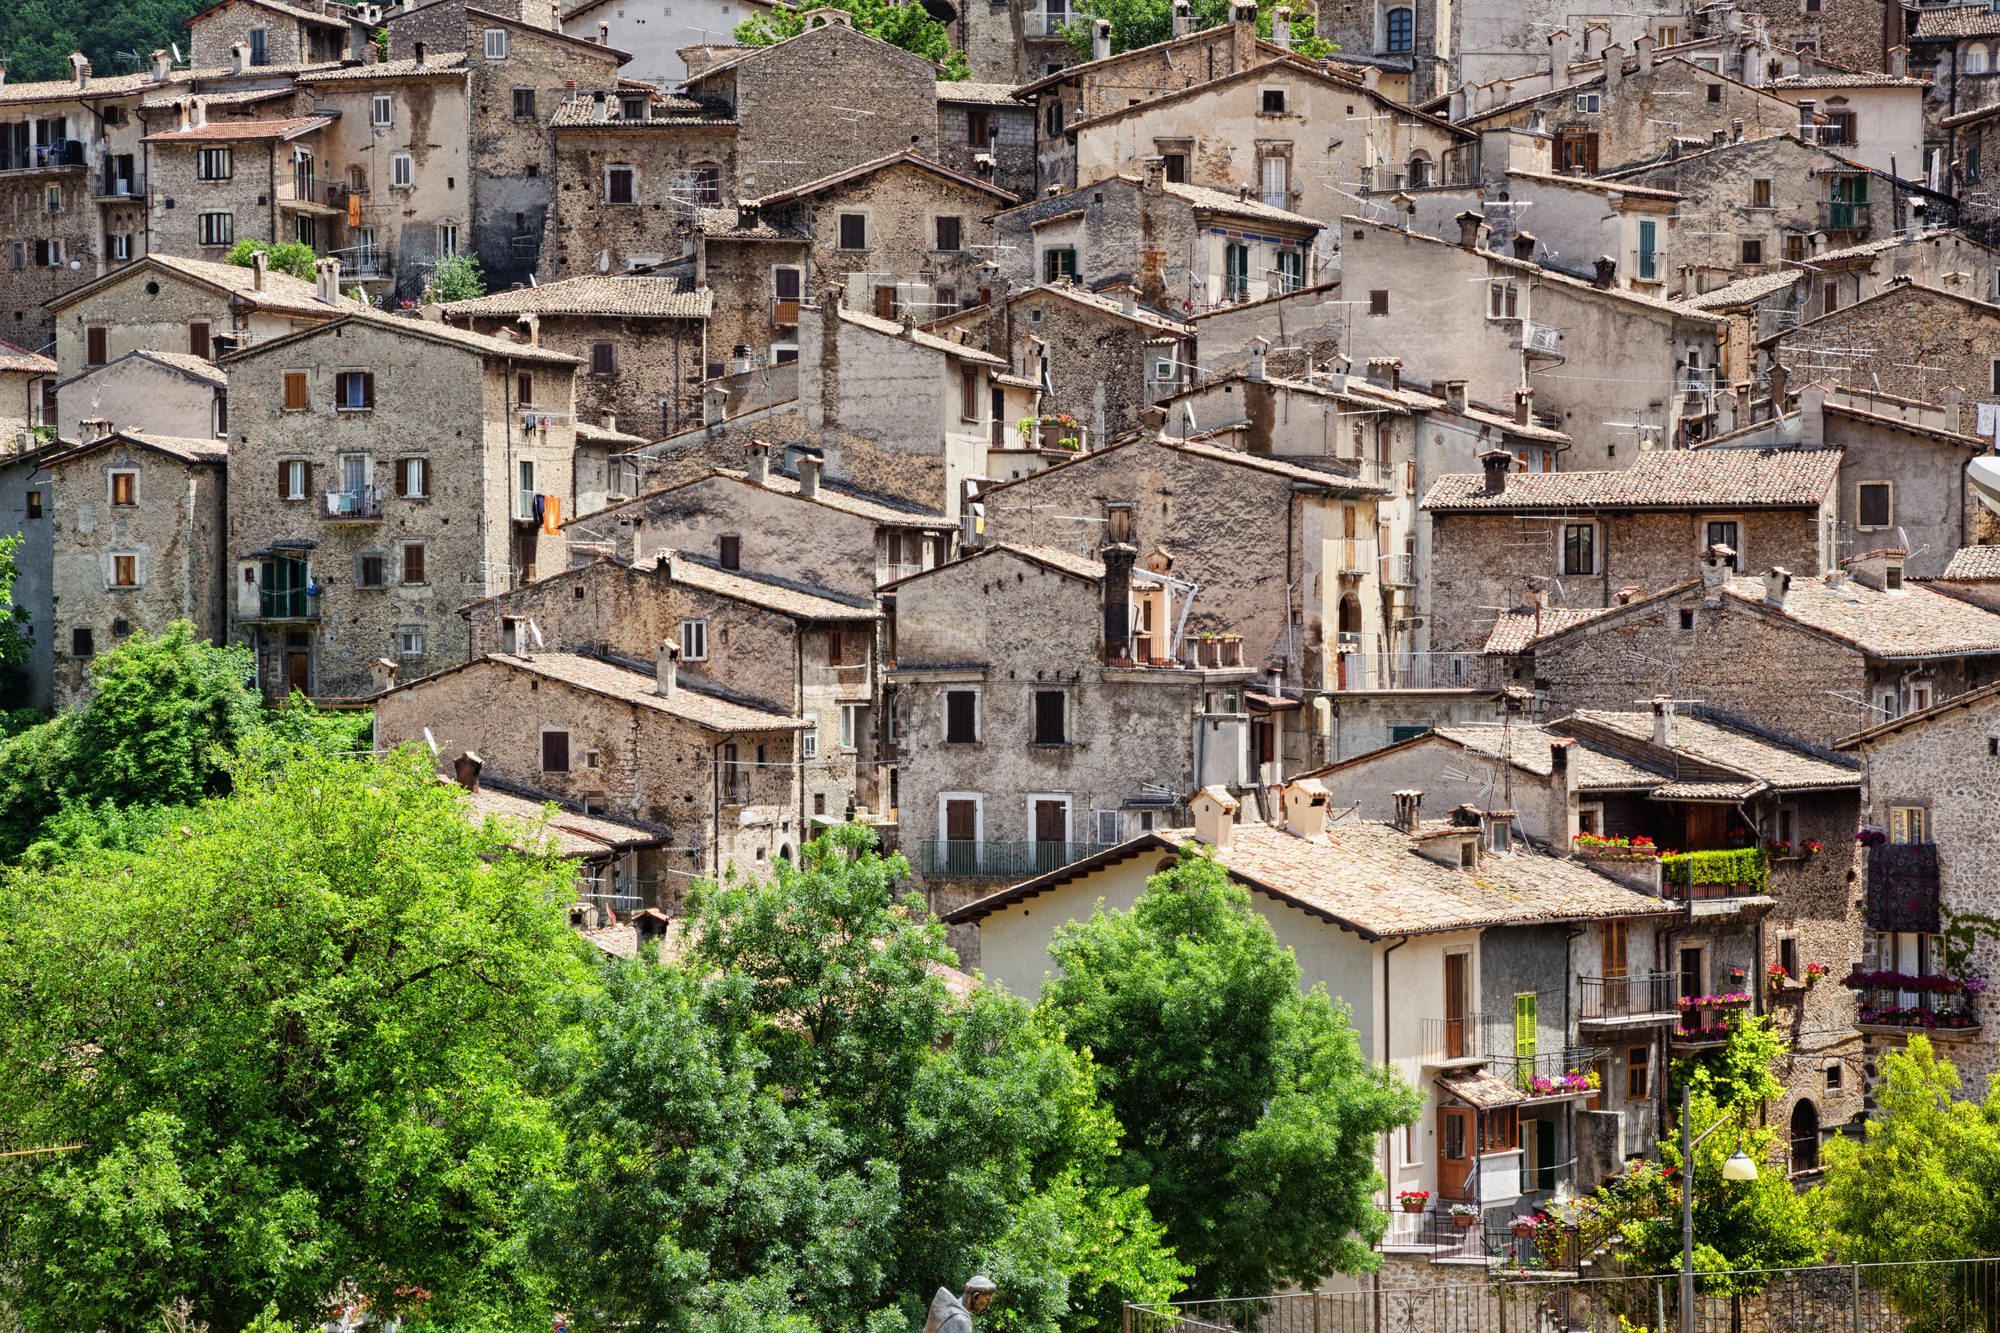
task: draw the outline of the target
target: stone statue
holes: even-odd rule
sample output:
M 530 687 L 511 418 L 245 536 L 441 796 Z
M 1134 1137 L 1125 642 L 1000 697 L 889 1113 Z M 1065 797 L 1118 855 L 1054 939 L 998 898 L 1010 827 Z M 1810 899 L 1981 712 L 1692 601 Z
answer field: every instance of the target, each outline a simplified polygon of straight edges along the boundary
M 973 1315 L 984 1313 L 991 1303 L 996 1289 L 994 1282 L 983 1276 L 973 1276 L 967 1283 L 963 1294 L 955 1297 L 948 1289 L 939 1288 L 932 1300 L 923 1333 L 973 1333 Z

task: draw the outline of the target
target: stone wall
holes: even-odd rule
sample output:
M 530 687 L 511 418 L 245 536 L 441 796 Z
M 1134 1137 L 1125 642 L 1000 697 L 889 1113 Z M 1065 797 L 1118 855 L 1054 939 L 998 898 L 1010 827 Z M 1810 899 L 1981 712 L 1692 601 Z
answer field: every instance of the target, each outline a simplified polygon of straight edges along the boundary
M 949 84 L 940 84 L 938 111 L 938 161 L 965 175 L 981 175 L 980 168 L 974 158 L 987 153 L 995 160 L 990 178 L 995 185 L 1023 199 L 1035 193 L 1034 110 L 1020 104 L 963 103 L 944 100 Z M 991 138 L 973 142 L 969 133 L 968 116 L 979 111 L 985 112 Z
M 619 430 L 652 438 L 675 434 L 700 423 L 706 321 L 692 320 L 561 315 L 540 316 L 539 341 L 542 346 L 577 357 L 583 364 L 577 375 L 577 418 L 592 424 L 604 424 L 608 415 Z M 614 357 L 612 374 L 600 375 L 591 370 L 594 344 L 611 343 Z M 518 331 L 519 323 L 503 317 L 463 321 L 481 332 Z
M 291 218 L 276 207 L 279 191 L 292 189 L 290 151 L 294 146 L 319 155 L 319 134 L 313 134 L 293 143 L 253 140 L 211 144 L 183 141 L 149 145 L 147 177 L 156 199 L 173 199 L 174 207 L 152 209 L 150 248 L 163 254 L 223 262 L 235 243 L 246 240 L 292 242 Z M 201 149 L 226 147 L 231 153 L 230 177 L 220 180 L 199 179 Z M 201 217 L 215 212 L 231 215 L 231 242 L 220 245 L 201 244 Z
M 233 313 L 227 293 L 192 282 L 159 268 L 143 267 L 69 305 L 56 315 L 53 353 L 65 378 L 82 372 L 87 367 L 88 331 L 94 325 L 105 329 L 106 363 L 139 349 L 185 354 L 191 350 L 190 324 L 207 324 L 213 353 L 215 337 L 246 335 L 255 341 L 279 337 L 315 322 L 307 314 Z M 339 312 L 328 306 L 328 318 Z
M 734 128 L 724 125 L 632 124 L 609 122 L 604 126 L 568 126 L 552 131 L 555 183 L 550 242 L 543 260 L 544 273 L 563 278 L 622 271 L 634 265 L 673 259 L 685 248 L 698 198 L 686 173 L 699 166 L 712 167 L 719 173 L 719 203 L 734 200 L 738 164 Z M 607 169 L 613 165 L 633 167 L 633 203 L 616 205 L 607 201 Z
M 1994 361 L 2000 360 L 2000 308 L 1911 284 L 1816 319 L 1780 336 L 1765 350 L 1788 370 L 1795 385 L 1822 378 L 1864 389 L 1875 388 L 1875 366 L 1911 366 L 1896 390 L 1911 397 L 1939 403 L 1948 389 L 1957 388 L 1964 394 L 1957 429 L 1968 434 L 1977 432 L 1977 401 L 1991 397 Z
M 54 335 L 54 322 L 44 303 L 97 276 L 102 239 L 88 168 L 72 167 L 7 173 L 0 185 L 0 283 L 0 338 L 33 350 L 45 346 Z
M 991 214 L 1009 201 L 908 164 L 898 164 L 826 189 L 791 207 L 801 214 L 810 238 L 809 262 L 815 292 L 837 285 L 845 291 L 850 308 L 893 317 L 906 307 L 923 323 L 982 301 L 982 289 L 993 285 L 981 266 L 993 257 Z M 849 250 L 840 247 L 840 216 L 855 213 L 865 218 L 867 249 Z M 957 218 L 961 245 L 953 252 L 937 249 L 939 218 Z M 886 299 L 877 292 L 882 286 L 895 289 Z

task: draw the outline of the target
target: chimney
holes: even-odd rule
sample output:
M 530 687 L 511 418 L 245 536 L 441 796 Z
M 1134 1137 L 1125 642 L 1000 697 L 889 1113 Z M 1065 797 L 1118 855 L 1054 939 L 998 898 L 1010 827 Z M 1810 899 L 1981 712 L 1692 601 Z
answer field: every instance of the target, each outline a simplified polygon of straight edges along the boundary
M 1316 840 L 1325 836 L 1330 793 L 1317 779 L 1306 778 L 1292 781 L 1284 786 L 1282 794 L 1282 814 L 1284 831 L 1301 839 Z
M 1192 13 L 1190 0 L 1173 0 L 1172 9 L 1172 34 L 1174 38 L 1181 38 L 1189 35 L 1192 30 Z
M 1534 389 L 1524 387 L 1516 390 L 1514 394 L 1514 421 L 1517 426 L 1527 426 L 1532 424 L 1532 414 Z
M 1566 28 L 1555 28 L 1548 37 L 1549 53 L 1549 70 L 1552 86 L 1559 87 L 1566 83 L 1568 66 L 1572 62 L 1573 34 Z
M 1826 391 L 1823 385 L 1815 383 L 1802 388 L 1799 395 L 1800 417 L 1799 443 L 1802 448 L 1818 449 L 1826 446 L 1824 412 Z
M 370 665 L 372 683 L 376 694 L 384 693 L 393 688 L 400 664 L 388 658 L 377 658 Z
M 802 453 L 797 460 L 800 497 L 815 498 L 818 493 L 823 465 L 823 458 L 817 454 Z
M 230 45 L 231 63 L 232 71 L 239 75 L 247 73 L 250 69 L 251 46 L 246 42 L 238 41 Z
M 1534 256 L 1538 238 L 1526 231 L 1517 231 L 1512 241 L 1512 250 L 1514 258 L 1522 262 L 1534 263 Z
M 1414 789 L 1396 790 L 1392 795 L 1394 803 L 1394 826 L 1407 833 L 1417 832 L 1421 816 L 1422 791 Z
M 1092 60 L 1108 60 L 1112 53 L 1111 25 L 1107 19 L 1092 19 Z
M 1650 701 L 1653 717 L 1652 742 L 1660 748 L 1671 749 L 1674 744 L 1674 726 L 1675 702 L 1670 696 L 1656 696 Z
M 1466 411 L 1468 386 L 1465 380 L 1451 380 L 1445 382 L 1443 397 L 1447 406 L 1451 411 L 1462 414 Z
M 206 99 L 200 96 L 196 96 L 189 99 L 188 108 L 190 127 L 198 129 L 206 127 Z
M 1707 548 L 1701 563 L 1701 578 L 1705 591 L 1712 593 L 1721 588 L 1733 574 L 1736 561 L 1736 551 L 1724 543 L 1714 543 Z
M 1498 495 L 1505 491 L 1508 472 L 1512 470 L 1515 460 L 1513 455 L 1504 449 L 1491 449 L 1482 452 L 1479 456 L 1483 471 L 1485 494 Z
M 605 123 L 608 118 L 608 109 L 605 91 L 599 90 L 593 94 L 593 102 L 591 116 L 592 121 L 596 123 Z
M 73 75 L 79 89 L 87 87 L 91 72 L 91 62 L 80 53 L 72 53 L 69 57 Z
M 1146 157 L 1141 160 L 1142 172 L 1142 190 L 1145 195 L 1158 196 L 1163 193 L 1164 181 L 1164 158 L 1156 155 Z
M 1102 547 L 1100 554 L 1104 564 L 1102 617 L 1103 623 L 1103 657 L 1106 662 L 1127 662 L 1131 660 L 1131 593 L 1132 575 L 1138 549 L 1130 544 L 1112 543 Z
M 1281 5 L 1274 8 L 1272 24 L 1272 43 L 1288 51 L 1292 49 L 1292 10 L 1287 6 Z
M 1907 76 L 1907 47 L 1900 44 L 1891 48 L 1888 53 L 1888 73 L 1893 77 L 1902 78 Z
M 261 292 L 265 290 L 269 264 L 268 251 L 259 250 L 253 253 L 251 266 L 254 291 Z
M 524 333 L 523 341 L 530 346 L 539 346 L 539 316 L 532 312 L 525 312 L 518 317 L 517 322 L 523 327 Z
M 480 775 L 483 768 L 483 760 L 475 751 L 466 750 L 452 762 L 456 783 L 469 792 L 476 793 L 480 788 Z
M 1604 87 L 1607 93 L 1617 90 L 1622 82 L 1624 75 L 1623 63 L 1625 51 L 1621 44 L 1612 43 L 1605 46 L 1602 51 Z
M 716 384 L 708 384 L 703 391 L 703 424 L 710 427 L 719 427 L 725 422 L 728 397 L 727 390 Z
M 1263 382 L 1266 377 L 1266 361 L 1269 345 L 1268 340 L 1257 336 L 1249 342 L 1250 359 L 1246 379 L 1256 382 Z
M 656 695 L 672 700 L 676 695 L 678 686 L 677 676 L 680 653 L 679 645 L 669 640 L 662 640 L 655 648 Z
M 151 62 L 152 80 L 155 84 L 164 84 L 171 78 L 171 56 L 168 50 L 153 50 L 149 57 Z M 0 66 L 0 82 L 4 82 L 4 68 Z
M 1785 609 L 1792 577 L 1789 571 L 1781 567 L 1773 566 L 1763 577 L 1765 592 L 1764 601 L 1782 611 Z
M 1459 227 L 1459 245 L 1467 249 L 1476 249 L 1478 245 L 1479 232 L 1484 220 L 1482 214 L 1468 209 L 1455 216 L 1454 220 Z
M 1225 851 L 1230 847 L 1232 829 L 1239 804 L 1224 787 L 1211 785 L 1203 788 L 1188 802 L 1193 821 L 1195 838 L 1219 851 Z
M 752 439 L 746 446 L 748 480 L 761 487 L 768 485 L 772 447 L 768 442 Z
M 113 426 L 111 419 L 100 417 L 82 419 L 79 423 L 81 442 L 90 443 L 107 438 L 112 432 Z
M 1847 561 L 1850 575 L 1855 583 L 1880 592 L 1900 592 L 1904 589 L 1903 574 L 1907 551 L 1896 548 L 1886 548 L 1866 552 Z
M 1600 290 L 1612 288 L 1615 284 L 1617 264 L 1616 260 L 1609 256 L 1600 256 L 1594 262 L 1594 275 L 1592 285 Z
M 597 26 L 598 36 L 598 45 L 607 47 L 610 45 L 609 39 L 610 25 L 608 21 L 600 21 Z
M 1248 70 L 1258 60 L 1256 27 L 1257 7 L 1256 0 L 1231 0 L 1230 8 L 1232 72 Z
M 1656 39 L 1649 35 L 1641 35 L 1634 40 L 1633 45 L 1637 60 L 1638 70 L 1642 72 L 1652 67 L 1655 62 Z
M 1786 389 L 1788 378 L 1788 371 L 1784 365 L 1774 362 L 1768 370 L 1770 405 L 1773 418 L 1782 416 L 1787 399 Z
M 184 132 L 191 128 L 189 102 L 185 99 L 175 102 L 178 120 L 178 130 Z
M 426 46 L 424 42 L 418 41 L 413 44 L 413 60 L 416 65 L 421 66 L 425 64 L 426 56 Z
M 320 302 L 331 305 L 338 305 L 340 298 L 340 286 L 341 264 L 337 258 L 320 259 L 315 263 L 316 295 Z
M 1139 291 L 1136 287 L 1128 284 L 1119 288 L 1118 295 L 1121 312 L 1129 316 L 1136 315 Z M 960 341 L 969 344 L 971 339 L 971 330 L 960 330 Z
M 1740 117 L 1733 117 L 1731 123 L 1731 142 L 1741 142 L 1744 130 L 1744 119 Z
M 1369 381 L 1392 390 L 1400 390 L 1401 359 L 1392 357 L 1369 358 L 1367 365 L 1367 376 Z

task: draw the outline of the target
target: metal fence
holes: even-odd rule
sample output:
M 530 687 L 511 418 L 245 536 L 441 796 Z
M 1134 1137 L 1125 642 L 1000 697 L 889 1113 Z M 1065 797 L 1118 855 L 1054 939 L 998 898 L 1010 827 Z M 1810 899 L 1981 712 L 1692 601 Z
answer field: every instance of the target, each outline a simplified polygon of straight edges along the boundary
M 1387 1270 L 1366 1289 L 1347 1292 L 1124 1306 L 1123 1333 L 1619 1333 L 1623 1330 L 1674 1333 L 1681 1327 L 1677 1280 L 1675 1275 L 1509 1279 L 1462 1285 L 1400 1286 Z M 2000 1328 L 2000 1258 L 1956 1261 L 1832 1265 L 1698 1277 L 1691 1320 L 1696 1333 L 1993 1333 Z

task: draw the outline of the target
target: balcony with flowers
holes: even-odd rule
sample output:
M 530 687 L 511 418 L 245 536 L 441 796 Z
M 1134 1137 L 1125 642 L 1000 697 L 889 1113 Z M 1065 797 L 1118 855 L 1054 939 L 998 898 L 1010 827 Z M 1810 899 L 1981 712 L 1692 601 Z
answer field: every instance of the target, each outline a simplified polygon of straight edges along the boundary
M 1983 1028 L 1977 1006 L 1988 985 L 1982 977 L 1962 978 L 1940 973 L 1913 974 L 1891 971 L 1856 971 L 1843 978 L 1842 984 L 1856 992 L 1856 1026 L 1864 1032 L 1880 1035 L 1902 1035 L 1915 1030 L 1952 1040 L 1979 1039 Z
M 1672 1044 L 1679 1049 L 1699 1048 L 1722 1044 L 1729 1035 L 1731 1016 L 1749 1006 L 1753 997 L 1747 992 L 1726 992 L 1714 994 L 1680 997 L 1680 1021 L 1672 1034 Z

